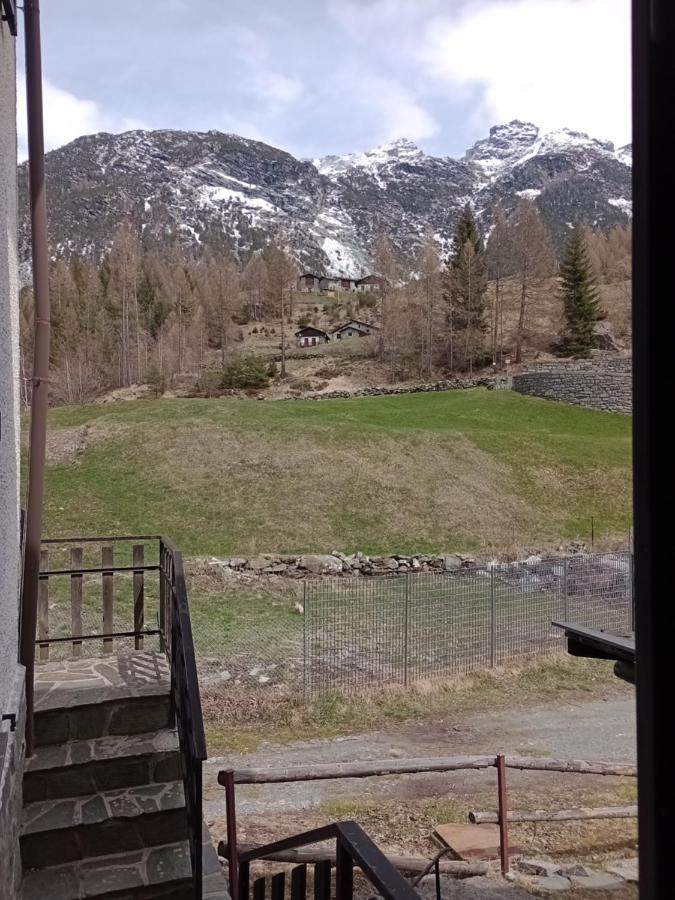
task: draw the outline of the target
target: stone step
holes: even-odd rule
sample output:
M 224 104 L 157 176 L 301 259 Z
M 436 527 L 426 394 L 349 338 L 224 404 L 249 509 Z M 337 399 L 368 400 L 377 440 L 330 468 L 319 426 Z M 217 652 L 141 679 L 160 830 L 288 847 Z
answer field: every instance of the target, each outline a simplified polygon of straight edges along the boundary
M 83 900 L 87 898 L 113 898 L 131 900 L 155 898 L 171 898 L 178 900 L 193 898 L 189 845 L 183 841 L 122 853 L 79 860 L 62 865 L 24 871 L 22 890 L 22 900 Z
M 33 756 L 26 760 L 23 784 L 23 804 L 89 795 L 116 790 L 177 781 L 182 778 L 178 739 L 175 732 L 167 729 L 139 734 L 99 737 L 88 740 L 72 740 L 63 744 L 37 747 Z
M 35 666 L 35 744 L 42 745 L 111 735 L 147 732 L 172 725 L 172 713 L 169 697 L 171 678 L 165 654 L 152 652 L 135 652 L 127 654 L 107 654 L 101 657 L 88 657 L 42 662 Z
M 105 900 L 187 900 L 195 900 L 192 881 L 189 845 L 187 840 L 130 852 L 79 860 L 63 865 L 24 871 L 21 900 Z M 202 897 L 211 900 L 230 900 L 223 873 L 207 829 L 203 824 L 202 839 L 202 854 L 203 876 Z
M 170 698 L 164 686 L 152 685 L 136 689 L 138 693 L 130 696 L 128 688 L 114 688 L 79 691 L 61 692 L 52 698 L 58 705 L 40 708 L 35 714 L 35 746 L 55 745 L 67 741 L 145 732 L 170 727 L 173 723 Z M 99 695 L 99 699 L 92 700 L 92 695 Z
M 27 804 L 24 808 L 21 842 L 23 868 L 41 868 L 95 856 L 108 854 L 113 846 L 119 853 L 156 845 L 172 843 L 187 839 L 187 819 L 182 781 L 173 781 L 56 800 L 41 801 Z

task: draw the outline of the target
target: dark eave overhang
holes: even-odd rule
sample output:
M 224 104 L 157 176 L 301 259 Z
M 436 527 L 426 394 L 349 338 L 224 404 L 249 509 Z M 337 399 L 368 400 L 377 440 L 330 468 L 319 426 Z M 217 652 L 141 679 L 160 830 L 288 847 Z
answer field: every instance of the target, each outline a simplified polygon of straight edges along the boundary
M 575 624 L 554 621 L 552 624 L 564 631 L 567 642 L 568 653 L 573 656 L 598 659 L 615 660 L 615 675 L 633 684 L 635 683 L 635 640 L 632 636 L 616 634 Z

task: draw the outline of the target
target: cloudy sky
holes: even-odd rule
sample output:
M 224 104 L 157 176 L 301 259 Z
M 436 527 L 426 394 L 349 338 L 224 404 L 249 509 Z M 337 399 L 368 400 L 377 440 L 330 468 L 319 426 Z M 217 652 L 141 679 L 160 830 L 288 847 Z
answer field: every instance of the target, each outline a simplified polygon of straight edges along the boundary
M 142 127 L 229 131 L 265 141 L 303 157 L 362 150 L 405 135 L 433 154 L 458 156 L 494 124 L 519 117 L 547 128 L 566 126 L 623 144 L 630 140 L 630 49 L 629 0 L 141 0 L 58 0 L 43 0 L 42 16 L 47 146 L 56 147 L 82 134 Z M 24 116 L 19 116 L 21 142 L 25 148 Z

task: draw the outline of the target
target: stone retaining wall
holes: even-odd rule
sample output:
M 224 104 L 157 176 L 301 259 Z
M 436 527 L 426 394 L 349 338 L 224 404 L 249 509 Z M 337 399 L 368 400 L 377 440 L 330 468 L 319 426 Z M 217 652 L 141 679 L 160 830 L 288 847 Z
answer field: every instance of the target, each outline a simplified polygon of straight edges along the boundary
M 255 557 L 211 558 L 210 563 L 226 570 L 254 575 L 273 575 L 300 578 L 317 575 L 344 576 L 362 575 L 367 576 L 391 575 L 396 573 L 429 571 L 434 572 L 453 571 L 474 566 L 476 560 L 473 556 L 457 553 L 438 555 L 419 554 L 411 555 L 370 556 L 361 552 L 350 554 L 335 551 L 330 554 L 282 555 L 262 554 Z M 587 549 L 582 542 L 574 542 L 570 546 L 559 548 L 562 553 L 583 553 Z M 540 556 L 530 556 L 525 562 L 540 561 Z
M 631 358 L 622 358 L 562 361 L 534 366 L 520 374 L 512 375 L 512 389 L 520 393 L 591 408 L 630 414 L 632 410 L 632 385 Z
M 481 378 L 459 378 L 428 383 L 422 383 L 409 385 L 373 387 L 353 390 L 339 390 L 321 393 L 310 393 L 282 399 L 297 400 L 347 399 L 357 397 L 396 395 L 471 389 L 481 387 L 494 390 L 495 384 L 495 377 L 483 377 Z

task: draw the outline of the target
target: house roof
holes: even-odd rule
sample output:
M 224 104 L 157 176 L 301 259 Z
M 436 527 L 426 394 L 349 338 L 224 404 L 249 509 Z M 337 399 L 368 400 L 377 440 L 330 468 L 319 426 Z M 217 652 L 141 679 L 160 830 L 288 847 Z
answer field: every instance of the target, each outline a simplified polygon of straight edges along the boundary
M 382 277 L 372 274 L 367 275 L 362 278 L 356 280 L 356 284 L 365 283 L 380 283 L 384 281 Z
M 306 326 L 295 332 L 295 336 L 322 336 L 328 338 L 328 333 L 322 330 L 316 328 L 312 326 Z
M 298 277 L 302 278 L 309 277 L 319 279 L 322 277 L 310 271 L 305 271 Z
M 354 319 L 351 319 L 346 322 L 342 324 L 337 326 L 333 329 L 331 333 L 336 333 L 349 327 L 360 327 L 369 329 L 378 330 L 378 326 L 369 323 Z

